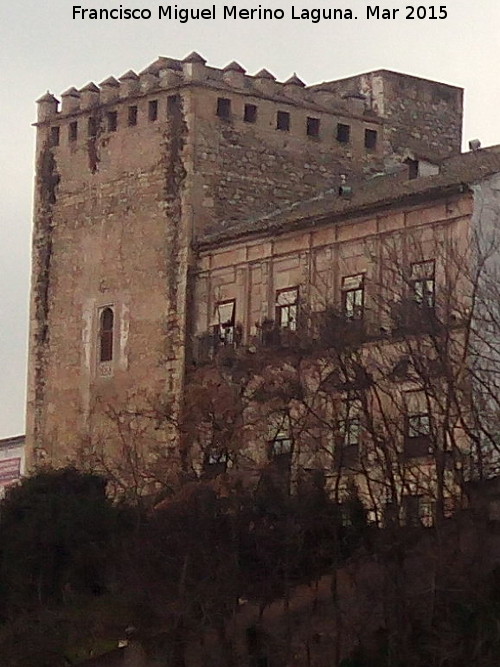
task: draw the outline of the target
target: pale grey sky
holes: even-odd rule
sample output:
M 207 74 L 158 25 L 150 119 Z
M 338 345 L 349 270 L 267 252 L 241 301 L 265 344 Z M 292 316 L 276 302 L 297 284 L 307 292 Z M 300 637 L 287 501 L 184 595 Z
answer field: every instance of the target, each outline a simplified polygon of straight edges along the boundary
M 367 0 L 305 0 L 294 3 L 290 0 L 261 0 L 262 7 L 283 8 L 287 17 L 283 20 L 222 20 L 222 3 L 217 2 L 218 18 L 214 21 L 170 22 L 156 18 L 161 0 L 120 0 L 123 7 L 150 8 L 154 17 L 149 20 L 72 20 L 72 2 L 86 8 L 119 7 L 119 0 L 0 0 L 0 63 L 2 67 L 0 142 L 3 149 L 0 159 L 1 207 L 0 236 L 0 437 L 24 432 L 27 321 L 33 172 L 34 131 L 29 125 L 35 120 L 35 100 L 49 88 L 56 96 L 74 84 L 78 89 L 91 80 L 97 83 L 111 75 L 118 77 L 130 68 L 138 72 L 161 55 L 182 58 L 193 50 L 200 52 L 212 66 L 221 67 L 235 59 L 252 74 L 265 66 L 282 81 L 295 71 L 308 84 L 380 68 L 392 69 L 465 87 L 466 94 L 464 140 L 479 136 L 483 146 L 500 142 L 497 111 L 500 106 L 500 3 L 496 0 L 438 0 L 447 8 L 448 18 L 441 20 L 405 20 L 409 1 L 383 3 L 383 7 L 400 8 L 398 20 L 366 20 Z M 291 20 L 292 5 L 298 14 L 302 8 L 351 8 L 358 20 L 328 21 Z M 212 7 L 212 1 L 178 2 L 179 7 Z M 241 0 L 237 8 L 256 8 L 260 4 L 254 0 Z

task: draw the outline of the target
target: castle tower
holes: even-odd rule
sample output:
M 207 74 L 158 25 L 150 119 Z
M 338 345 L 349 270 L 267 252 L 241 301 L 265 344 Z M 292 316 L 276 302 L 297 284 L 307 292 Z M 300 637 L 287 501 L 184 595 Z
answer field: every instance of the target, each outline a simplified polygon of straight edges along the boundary
M 189 269 L 193 261 L 193 241 L 208 230 L 280 208 L 337 185 L 341 174 L 360 176 L 382 170 L 386 163 L 400 159 L 419 133 L 424 138 L 445 104 L 450 120 L 448 137 L 434 137 L 434 155 L 460 150 L 461 89 L 400 75 L 398 90 L 379 84 L 394 73 L 308 87 L 295 74 L 282 84 L 266 69 L 250 77 L 236 61 L 222 69 L 210 68 L 199 54 L 192 53 L 182 61 L 161 57 L 137 75 L 134 71 L 63 92 L 61 110 L 56 98 L 48 93 L 38 100 L 36 180 L 27 419 L 27 447 L 29 464 L 45 458 L 59 462 L 72 458 L 76 447 L 92 442 L 107 446 L 109 418 L 128 405 L 132 411 L 168 396 L 177 405 L 183 390 L 185 352 L 189 325 Z M 413 100 L 425 91 L 405 144 L 404 129 L 409 123 L 406 107 L 400 113 L 394 99 Z M 166 433 L 152 427 L 151 442 L 163 443 Z

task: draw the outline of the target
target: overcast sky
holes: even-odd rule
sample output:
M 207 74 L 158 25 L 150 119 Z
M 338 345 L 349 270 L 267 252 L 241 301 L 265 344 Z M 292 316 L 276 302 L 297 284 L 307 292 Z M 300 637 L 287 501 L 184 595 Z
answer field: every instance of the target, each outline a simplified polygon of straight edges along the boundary
M 72 20 L 73 1 L 86 8 L 119 7 L 119 0 L 0 0 L 1 111 L 0 134 L 1 215 L 0 234 L 0 438 L 24 432 L 24 417 L 33 169 L 35 100 L 48 89 L 58 95 L 74 84 L 78 89 L 91 80 L 97 83 L 111 75 L 118 77 L 129 69 L 140 71 L 160 55 L 181 58 L 193 50 L 200 52 L 212 66 L 221 67 L 235 59 L 251 74 L 265 66 L 282 81 L 295 71 L 308 84 L 381 68 L 392 69 L 465 87 L 464 140 L 479 137 L 484 146 L 500 142 L 497 114 L 500 107 L 500 3 L 496 0 L 444 0 L 448 18 L 441 20 L 405 20 L 408 2 L 386 2 L 380 7 L 401 8 L 395 20 L 366 20 L 367 0 L 296 1 L 296 14 L 303 8 L 351 8 L 357 20 L 316 22 L 291 19 L 292 0 L 261 1 L 262 7 L 284 9 L 285 20 L 222 20 L 222 2 L 217 2 L 217 20 L 180 23 L 156 18 L 161 0 L 122 0 L 123 7 L 150 8 L 151 20 Z M 211 1 L 179 2 L 178 7 L 211 7 Z M 259 3 L 251 0 L 241 0 L 237 8 L 257 8 Z

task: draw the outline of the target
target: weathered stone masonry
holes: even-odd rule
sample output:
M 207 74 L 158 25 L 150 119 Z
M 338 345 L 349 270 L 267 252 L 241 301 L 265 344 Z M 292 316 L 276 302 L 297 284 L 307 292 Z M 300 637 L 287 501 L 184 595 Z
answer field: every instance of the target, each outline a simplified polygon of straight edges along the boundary
M 119 78 L 65 91 L 61 107 L 50 93 L 40 98 L 37 128 L 37 193 L 35 216 L 29 374 L 27 449 L 63 461 L 83 439 L 106 440 L 107 428 L 103 414 L 109 404 L 125 405 L 139 394 L 181 396 L 193 290 L 189 282 L 196 260 L 193 241 L 208 232 L 224 229 L 338 186 L 342 173 L 353 179 L 378 172 L 392 163 L 418 152 L 427 141 L 431 125 L 445 114 L 448 130 L 443 139 L 434 136 L 433 156 L 459 149 L 461 119 L 461 89 L 391 73 L 371 73 L 353 80 L 307 86 L 295 75 L 282 84 L 265 69 L 251 77 L 235 62 L 222 69 L 212 68 L 195 52 L 183 60 L 160 58 L 139 74 L 129 71 Z M 99 316 L 105 307 L 114 310 L 113 359 L 104 363 L 98 356 Z M 411 133 L 404 134 L 416 97 L 425 94 L 421 113 L 411 119 Z M 165 435 L 158 431 L 153 437 L 161 442 Z

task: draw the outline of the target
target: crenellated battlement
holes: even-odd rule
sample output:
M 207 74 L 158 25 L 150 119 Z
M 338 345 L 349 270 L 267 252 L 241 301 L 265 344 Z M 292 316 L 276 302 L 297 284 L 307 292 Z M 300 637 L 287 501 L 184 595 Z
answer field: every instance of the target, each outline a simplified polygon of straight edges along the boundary
M 371 110 L 368 105 L 352 105 L 349 97 L 319 89 L 315 86 L 307 86 L 295 73 L 282 83 L 266 69 L 262 69 L 254 75 L 249 75 L 239 63 L 233 61 L 221 69 L 208 66 L 205 59 L 194 51 L 182 60 L 160 57 L 139 73 L 130 70 L 117 79 L 112 75 L 97 85 L 93 81 L 79 89 L 72 87 L 61 95 L 62 103 L 60 110 L 58 101 L 52 94 L 48 93 L 38 100 L 38 123 L 43 123 L 82 111 L 86 111 L 91 107 L 109 104 L 188 84 L 195 84 L 242 94 L 270 98 L 279 103 L 297 104 L 323 111 L 349 112 L 359 115 Z
M 236 60 L 221 68 L 210 67 L 200 54 L 192 52 L 182 60 L 160 56 L 139 73 L 129 70 L 117 78 L 110 76 L 98 84 L 91 82 L 80 88 L 71 87 L 61 95 L 61 102 L 49 91 L 39 99 L 37 125 L 45 134 L 50 133 L 52 146 L 59 145 L 59 135 L 69 146 L 85 136 L 92 137 L 94 121 L 91 117 L 109 118 L 107 123 L 98 122 L 101 131 L 115 132 L 125 128 L 167 119 L 168 102 L 163 102 L 164 98 L 194 89 L 201 91 L 213 117 L 248 129 L 251 123 L 256 133 L 283 130 L 296 140 L 320 140 L 343 151 L 350 144 L 353 148 L 352 155 L 362 158 L 367 150 L 387 157 L 410 150 L 421 154 L 423 150 L 430 159 L 439 159 L 460 150 L 462 114 L 462 89 L 450 85 L 384 70 L 373 71 L 352 77 L 307 86 L 296 73 L 281 82 L 265 68 L 250 76 Z M 88 116 L 81 124 L 78 115 Z

